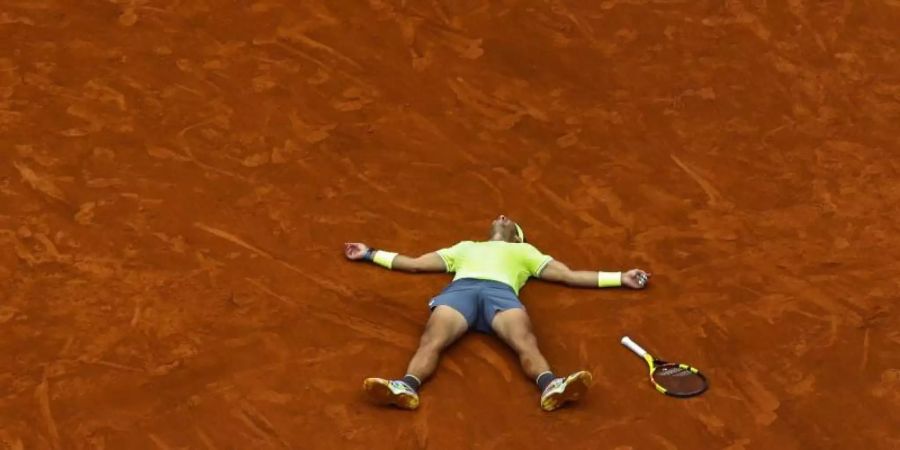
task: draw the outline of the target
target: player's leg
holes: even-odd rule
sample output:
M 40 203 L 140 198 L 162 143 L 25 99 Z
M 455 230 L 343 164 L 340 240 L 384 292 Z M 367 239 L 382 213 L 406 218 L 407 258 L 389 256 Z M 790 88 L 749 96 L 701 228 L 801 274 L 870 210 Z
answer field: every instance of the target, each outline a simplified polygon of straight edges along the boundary
M 462 279 L 453 283 L 438 296 L 431 300 L 429 305 L 432 309 L 432 313 L 426 325 L 416 352 L 409 363 L 406 375 L 401 380 L 390 380 L 379 378 L 370 378 L 364 381 L 364 389 L 371 399 L 380 404 L 390 404 L 406 409 L 414 409 L 418 407 L 419 399 L 417 391 L 421 383 L 431 376 L 437 366 L 441 352 L 466 332 L 477 316 L 474 298 L 476 291 L 473 284 Z
M 416 352 L 410 361 L 406 373 L 415 377 L 421 383 L 431 376 L 437 366 L 441 352 L 465 333 L 468 328 L 468 323 L 463 314 L 450 306 L 440 305 L 434 309 L 427 323 Z
M 558 408 L 567 402 L 576 400 L 583 396 L 592 382 L 591 374 L 586 371 L 580 371 L 563 378 L 554 375 L 538 346 L 537 339 L 533 331 L 530 318 L 522 306 L 497 311 L 504 306 L 510 306 L 510 300 L 501 298 L 493 300 L 491 308 L 495 313 L 490 323 L 493 331 L 518 354 L 523 371 L 535 381 L 541 393 L 541 406 L 544 410 L 551 411 Z
M 417 409 L 419 402 L 417 391 L 421 383 L 425 381 L 434 372 L 440 357 L 441 352 L 465 333 L 468 328 L 468 323 L 465 317 L 458 311 L 449 306 L 441 305 L 434 309 L 427 323 L 416 352 L 410 362 L 405 376 L 399 380 L 390 380 L 379 378 L 370 378 L 365 380 L 364 388 L 370 398 L 377 403 L 385 405 L 391 404 L 406 409 Z
M 550 371 L 550 367 L 539 349 L 537 339 L 532 329 L 532 325 L 528 315 L 523 308 L 512 308 L 496 313 L 491 324 L 494 333 L 513 349 L 519 358 L 522 369 L 529 378 L 533 380 L 543 373 Z

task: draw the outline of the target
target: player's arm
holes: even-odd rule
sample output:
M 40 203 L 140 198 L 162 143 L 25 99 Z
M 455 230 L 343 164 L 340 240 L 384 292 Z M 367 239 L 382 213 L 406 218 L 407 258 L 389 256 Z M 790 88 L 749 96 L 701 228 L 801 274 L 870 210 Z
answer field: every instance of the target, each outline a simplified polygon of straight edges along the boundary
M 444 260 L 435 252 L 428 253 L 417 257 L 412 257 L 386 251 L 373 249 L 361 243 L 345 243 L 345 255 L 349 260 L 368 261 L 389 269 L 410 272 L 446 272 L 447 269 Z
M 552 259 L 539 274 L 539 278 L 543 280 L 565 284 L 573 287 L 596 288 L 626 286 L 633 289 L 641 289 L 645 287 L 650 278 L 651 274 L 639 269 L 634 269 L 624 272 L 605 272 L 572 270 L 564 264 Z

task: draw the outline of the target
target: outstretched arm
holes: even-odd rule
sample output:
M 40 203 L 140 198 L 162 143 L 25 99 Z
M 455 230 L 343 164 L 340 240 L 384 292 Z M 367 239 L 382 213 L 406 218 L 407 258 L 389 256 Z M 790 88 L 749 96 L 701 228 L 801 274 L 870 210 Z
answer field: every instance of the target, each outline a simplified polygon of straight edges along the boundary
M 444 260 L 435 252 L 428 253 L 417 257 L 411 257 L 395 253 L 372 249 L 361 243 L 345 243 L 345 255 L 349 260 L 364 261 L 369 261 L 392 270 L 398 270 L 408 272 L 446 272 L 447 269 Z
M 575 287 L 614 287 L 623 285 L 633 289 L 641 289 L 645 287 L 650 278 L 651 274 L 639 269 L 634 269 L 624 272 L 574 271 L 559 261 L 551 260 L 539 274 L 540 279 L 564 284 Z

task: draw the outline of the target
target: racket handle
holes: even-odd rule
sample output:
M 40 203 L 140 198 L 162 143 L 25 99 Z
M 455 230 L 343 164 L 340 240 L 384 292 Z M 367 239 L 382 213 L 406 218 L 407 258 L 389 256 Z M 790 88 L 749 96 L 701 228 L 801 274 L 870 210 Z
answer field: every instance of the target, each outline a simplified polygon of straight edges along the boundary
M 648 352 L 641 347 L 627 336 L 624 336 L 620 341 L 622 345 L 623 345 L 633 352 L 639 356 L 643 358 Z

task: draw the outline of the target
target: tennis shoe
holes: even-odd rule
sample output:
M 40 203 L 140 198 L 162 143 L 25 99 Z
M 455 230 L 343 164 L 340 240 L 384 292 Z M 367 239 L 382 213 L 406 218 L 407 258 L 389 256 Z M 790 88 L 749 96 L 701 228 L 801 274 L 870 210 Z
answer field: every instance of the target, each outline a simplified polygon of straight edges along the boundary
M 364 389 L 368 397 L 375 403 L 381 405 L 392 405 L 402 409 L 415 410 L 419 405 L 419 397 L 415 390 L 406 383 L 400 380 L 389 380 L 378 378 L 369 378 L 364 381 Z
M 552 411 L 557 409 L 564 405 L 565 403 L 575 401 L 584 396 L 592 383 L 592 376 L 590 372 L 586 371 L 580 371 L 563 378 L 556 378 L 546 387 L 541 396 L 541 408 L 545 411 Z

